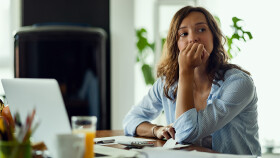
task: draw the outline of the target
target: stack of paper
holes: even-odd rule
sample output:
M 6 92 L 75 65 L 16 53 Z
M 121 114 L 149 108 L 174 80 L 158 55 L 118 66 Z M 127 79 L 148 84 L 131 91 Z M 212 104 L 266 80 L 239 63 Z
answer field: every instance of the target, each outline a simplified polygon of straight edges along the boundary
M 153 139 L 149 139 L 139 138 L 128 136 L 114 136 L 110 137 L 105 137 L 95 138 L 94 141 L 95 142 L 105 141 L 106 143 L 106 140 L 115 140 L 109 143 L 100 144 L 100 145 L 104 145 L 117 144 L 118 141 L 156 141 Z
M 135 157 L 140 154 L 139 153 L 139 152 L 131 150 L 118 149 L 118 148 L 111 147 L 99 145 L 95 145 L 94 148 L 94 152 L 97 154 L 105 155 L 107 157 L 123 157 L 121 158 Z M 103 155 L 102 158 L 104 158 Z M 98 157 L 97 155 L 96 157 Z
M 164 158 L 169 158 L 173 157 L 180 158 L 257 158 L 257 156 L 247 155 L 237 155 L 229 154 L 213 153 L 201 152 L 195 151 L 177 150 L 168 150 L 161 148 L 145 148 L 141 150 L 137 150 L 137 151 L 150 158 L 159 158 L 157 157 Z
M 105 155 L 109 157 L 128 157 L 147 158 L 145 157 L 154 158 L 173 158 L 171 157 L 178 158 L 257 158 L 257 156 L 247 155 L 235 155 L 231 154 L 211 153 L 194 151 L 178 150 L 169 150 L 172 149 L 188 146 L 189 145 L 186 145 L 176 144 L 176 141 L 172 139 L 169 139 L 164 145 L 163 147 L 146 147 L 142 149 L 137 149 L 127 150 L 110 147 L 98 145 L 95 145 L 95 153 L 101 154 Z M 95 141 L 114 139 L 116 141 L 124 140 L 129 141 L 154 141 L 150 139 L 145 139 L 132 137 L 122 136 L 116 136 L 114 137 L 110 137 L 96 138 Z

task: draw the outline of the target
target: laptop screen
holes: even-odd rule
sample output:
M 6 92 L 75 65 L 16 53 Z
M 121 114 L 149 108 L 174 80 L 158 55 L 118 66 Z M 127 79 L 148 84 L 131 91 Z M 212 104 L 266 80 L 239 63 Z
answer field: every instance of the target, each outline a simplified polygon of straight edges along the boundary
M 21 119 L 25 121 L 27 114 L 31 113 L 34 108 L 36 109 L 36 113 L 35 120 L 40 121 L 39 126 L 33 134 L 32 137 L 32 142 L 44 141 L 51 155 L 56 155 L 55 140 L 55 136 L 60 133 L 71 133 L 71 129 L 67 114 L 61 93 L 57 81 L 53 79 L 18 79 L 2 79 L 2 83 L 9 107 L 13 116 L 17 112 L 19 112 Z

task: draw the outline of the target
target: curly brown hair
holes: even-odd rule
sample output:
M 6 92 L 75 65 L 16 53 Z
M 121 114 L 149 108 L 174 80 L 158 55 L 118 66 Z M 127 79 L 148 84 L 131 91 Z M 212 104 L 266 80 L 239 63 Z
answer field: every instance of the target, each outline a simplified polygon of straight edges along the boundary
M 157 71 L 157 77 L 165 77 L 164 93 L 166 97 L 170 99 L 175 101 L 176 99 L 177 90 L 178 86 L 173 90 L 173 99 L 168 93 L 170 88 L 178 81 L 179 77 L 179 65 L 178 61 L 179 49 L 177 43 L 179 38 L 177 33 L 180 25 L 184 18 L 188 16 L 192 12 L 199 12 L 203 13 L 207 21 L 208 26 L 213 34 L 213 50 L 208 60 L 207 70 L 208 78 L 211 82 L 215 80 L 215 81 L 224 80 L 224 76 L 227 70 L 234 68 L 238 69 L 250 75 L 250 73 L 237 65 L 228 63 L 229 58 L 223 46 L 225 42 L 225 38 L 223 35 L 214 18 L 205 8 L 199 7 L 186 6 L 177 11 L 172 20 L 170 26 L 166 40 L 163 50 L 163 54 L 158 66 Z M 214 84 L 218 84 L 216 81 Z

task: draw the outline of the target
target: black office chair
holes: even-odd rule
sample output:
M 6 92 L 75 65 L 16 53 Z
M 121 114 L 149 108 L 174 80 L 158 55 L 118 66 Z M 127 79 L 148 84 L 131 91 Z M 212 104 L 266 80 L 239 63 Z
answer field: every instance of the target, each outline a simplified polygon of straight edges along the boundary
M 106 34 L 104 30 L 100 28 L 94 28 L 86 26 L 52 25 L 42 25 L 38 26 L 23 27 L 15 34 L 14 38 L 15 40 L 14 55 L 15 63 L 14 61 L 15 78 L 55 78 L 59 83 L 69 117 L 76 115 L 92 115 L 97 116 L 98 120 L 97 129 L 110 129 L 110 104 L 107 100 L 107 95 L 111 93 L 106 91 L 107 82 L 106 69 Z

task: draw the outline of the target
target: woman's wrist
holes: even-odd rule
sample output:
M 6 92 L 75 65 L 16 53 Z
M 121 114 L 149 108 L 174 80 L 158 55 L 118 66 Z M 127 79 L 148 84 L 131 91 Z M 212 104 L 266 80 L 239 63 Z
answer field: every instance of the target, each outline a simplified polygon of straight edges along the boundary
M 189 69 L 179 70 L 179 77 L 182 76 L 187 76 L 185 77 L 192 76 L 194 75 L 194 69 L 190 68 L 192 69 Z
M 156 138 L 158 138 L 156 132 L 160 126 L 161 127 L 163 126 L 154 125 L 151 130 L 152 130 L 152 135 Z

